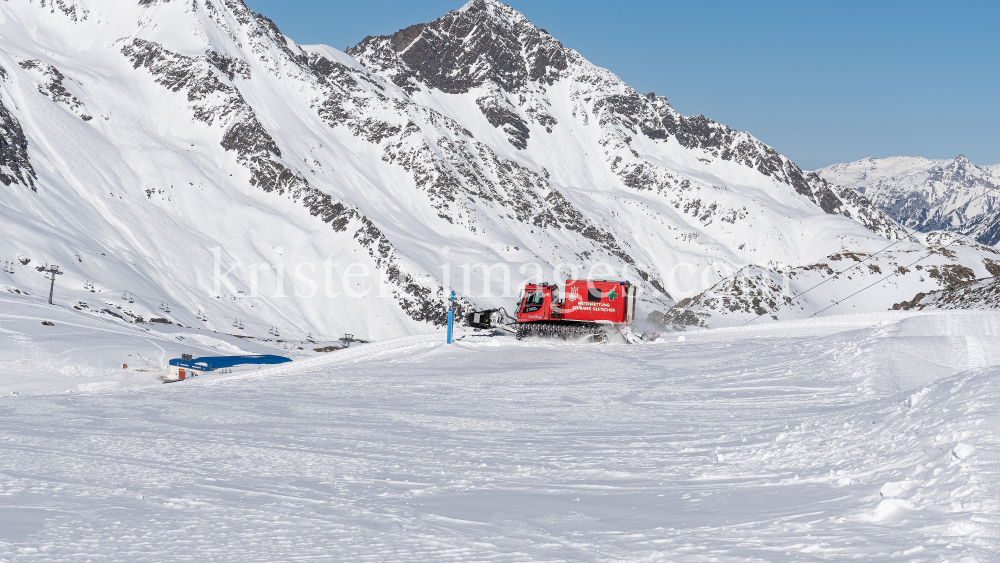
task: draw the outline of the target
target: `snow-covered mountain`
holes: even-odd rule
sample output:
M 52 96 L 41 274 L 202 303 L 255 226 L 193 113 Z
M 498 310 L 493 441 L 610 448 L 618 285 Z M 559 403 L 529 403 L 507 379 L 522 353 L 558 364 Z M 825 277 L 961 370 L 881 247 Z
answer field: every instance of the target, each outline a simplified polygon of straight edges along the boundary
M 734 217 L 731 223 L 745 226 L 756 213 L 750 209 L 745 218 L 741 208 L 710 193 L 724 186 L 731 197 L 737 186 L 762 188 L 776 196 L 800 195 L 826 212 L 852 217 L 876 233 L 896 239 L 901 231 L 863 198 L 808 173 L 747 133 L 736 131 L 700 116 L 685 117 L 673 110 L 666 98 L 652 93 L 640 95 L 608 70 L 596 67 L 505 4 L 491 0 L 474 0 L 434 22 L 411 26 L 390 36 L 368 37 L 348 52 L 366 67 L 397 85 L 412 97 L 472 127 L 478 138 L 487 138 L 512 157 L 526 158 L 544 165 L 569 189 L 590 185 L 624 187 L 630 192 L 666 194 L 674 208 L 705 226 L 714 218 Z M 773 260 L 780 250 L 774 248 L 743 255 Z M 687 179 L 691 187 L 681 187 Z
M 233 332 L 386 337 L 427 330 L 444 322 L 446 288 L 459 291 L 459 308 L 511 304 L 518 285 L 532 278 L 558 282 L 565 276 L 624 277 L 642 282 L 644 312 L 665 311 L 678 299 L 698 294 L 748 265 L 784 269 L 813 264 L 842 252 L 874 253 L 893 240 L 909 252 L 926 248 L 862 195 L 807 172 L 753 137 L 702 117 L 683 117 L 661 96 L 639 94 L 609 71 L 596 67 L 509 7 L 494 0 L 475 0 L 433 22 L 365 40 L 343 53 L 327 46 L 299 46 L 239 0 L 209 1 L 14 0 L 0 4 L 0 181 L 4 182 L 0 224 L 0 253 L 8 264 L 0 281 L 12 291 L 47 292 L 49 283 L 35 268 L 56 262 L 67 274 L 57 280 L 56 302 L 133 319 L 150 317 Z
M 972 236 L 984 244 L 995 245 L 1000 241 L 1000 165 L 978 166 L 972 163 L 962 154 L 951 160 L 934 160 L 912 157 L 870 158 L 848 163 L 837 164 L 817 170 L 817 174 L 830 182 L 853 188 L 873 202 L 883 211 L 905 226 L 923 232 L 939 230 L 952 231 Z

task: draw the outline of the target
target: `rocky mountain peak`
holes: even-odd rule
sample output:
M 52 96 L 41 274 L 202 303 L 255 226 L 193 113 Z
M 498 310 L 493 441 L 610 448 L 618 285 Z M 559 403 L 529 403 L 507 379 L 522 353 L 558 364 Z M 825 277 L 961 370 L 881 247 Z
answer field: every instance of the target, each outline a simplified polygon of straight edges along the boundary
M 970 188 L 986 176 L 988 176 L 987 172 L 968 160 L 965 156 L 960 154 L 952 160 L 946 161 L 940 166 L 932 168 L 929 172 L 929 179 L 932 181 L 949 183 L 949 187 L 959 189 L 966 188 Z
M 979 168 L 964 156 L 960 154 L 952 160 L 947 162 L 945 168 L 957 171 L 971 171 Z
M 523 89 L 530 81 L 552 83 L 569 64 L 569 55 L 560 42 L 529 22 L 523 14 L 496 0 L 474 0 L 430 23 L 413 25 L 388 36 L 367 37 L 348 52 L 370 69 L 389 78 L 409 94 L 427 87 L 449 93 L 465 93 L 490 81 L 505 91 L 514 92 Z
M 455 12 L 464 13 L 472 13 L 481 12 L 495 18 L 502 18 L 508 21 L 515 19 L 521 19 L 527 21 L 524 15 L 504 3 L 494 0 L 471 0 L 460 8 Z

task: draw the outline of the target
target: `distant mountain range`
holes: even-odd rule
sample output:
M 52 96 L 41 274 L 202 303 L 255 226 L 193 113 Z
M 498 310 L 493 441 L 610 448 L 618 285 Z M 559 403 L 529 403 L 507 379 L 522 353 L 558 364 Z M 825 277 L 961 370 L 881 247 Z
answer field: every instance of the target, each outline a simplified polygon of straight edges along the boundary
M 951 160 L 933 160 L 911 157 L 871 158 L 826 167 L 815 171 L 819 176 L 833 183 L 852 188 L 872 201 L 876 206 L 901 224 L 920 232 L 951 231 L 969 235 L 985 244 L 994 245 L 1000 242 L 1000 164 L 991 166 L 978 166 L 972 163 L 962 154 Z
M 837 164 L 817 170 L 817 174 L 831 182 L 850 187 L 867 197 L 881 209 L 901 224 L 927 235 L 931 239 L 949 238 L 943 232 L 958 233 L 986 245 L 995 246 L 1000 240 L 1000 166 L 976 166 L 962 154 L 951 160 L 934 160 L 912 157 L 870 158 L 848 163 Z M 894 304 L 895 309 L 1000 309 L 1000 285 L 993 276 L 1000 274 L 1000 266 L 996 261 L 986 258 L 990 277 L 956 283 L 932 292 L 919 292 L 911 299 Z

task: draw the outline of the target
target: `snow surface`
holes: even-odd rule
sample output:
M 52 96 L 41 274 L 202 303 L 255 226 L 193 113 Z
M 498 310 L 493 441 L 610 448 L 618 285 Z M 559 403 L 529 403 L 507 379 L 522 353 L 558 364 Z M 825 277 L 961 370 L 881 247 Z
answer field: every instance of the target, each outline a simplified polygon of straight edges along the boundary
M 180 383 L 140 387 L 70 386 L 76 379 L 26 367 L 18 376 L 5 364 L 1 381 L 27 385 L 37 372 L 40 386 L 0 400 L 0 561 L 156 560 L 276 561 L 302 559 L 383 560 L 993 561 L 998 550 L 998 416 L 1000 412 L 1000 314 L 979 312 L 884 312 L 791 321 L 756 327 L 695 331 L 640 345 L 583 345 L 464 333 L 449 347 L 436 335 L 406 337 L 344 350 L 253 373 L 210 375 Z M 6 359 L 28 338 L 44 343 L 44 326 L 8 315 L 0 319 L 0 354 Z M 91 350 L 142 350 L 135 336 L 91 326 L 79 328 Z

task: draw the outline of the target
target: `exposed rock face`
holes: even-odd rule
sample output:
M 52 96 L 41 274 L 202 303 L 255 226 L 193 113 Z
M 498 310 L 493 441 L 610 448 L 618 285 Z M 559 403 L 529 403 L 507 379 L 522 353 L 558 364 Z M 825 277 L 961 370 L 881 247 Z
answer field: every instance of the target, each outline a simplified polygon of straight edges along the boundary
M 699 149 L 723 161 L 732 161 L 755 170 L 790 186 L 799 194 L 810 200 L 826 213 L 844 215 L 857 221 L 869 229 L 890 239 L 905 237 L 904 231 L 863 196 L 828 182 L 814 174 L 805 172 L 789 160 L 747 133 L 735 130 L 699 115 L 686 117 L 673 110 L 666 98 L 651 94 L 642 97 L 633 91 L 627 95 L 609 96 L 604 103 L 595 103 L 595 109 L 605 107 L 612 113 L 604 118 L 616 121 L 633 133 L 640 133 L 651 139 L 665 141 L 673 138 L 682 146 L 689 149 Z M 637 172 L 630 172 L 633 185 L 642 181 L 636 179 Z
M 489 122 L 506 133 L 512 145 L 520 150 L 526 148 L 530 134 L 527 121 L 539 123 L 550 131 L 556 120 L 541 107 L 527 107 L 523 118 L 507 98 L 506 94 L 527 93 L 536 85 L 551 85 L 568 67 L 572 53 L 546 32 L 535 27 L 523 15 L 504 4 L 490 0 L 473 0 L 462 8 L 430 23 L 411 26 L 390 36 L 368 37 L 348 52 L 410 94 L 428 87 L 453 94 L 463 94 L 487 84 L 496 85 L 496 91 L 477 99 L 478 106 Z
M 87 9 L 73 0 L 38 0 L 39 8 L 46 9 L 52 13 L 58 12 L 66 16 L 71 22 L 85 21 L 90 13 Z
M 26 70 L 37 70 L 47 81 L 39 84 L 38 91 L 56 103 L 62 103 L 73 113 L 79 116 L 85 121 L 89 121 L 94 118 L 87 113 L 83 103 L 64 86 L 65 77 L 56 67 L 49 65 L 43 65 L 36 58 L 19 62 L 20 67 Z
M 280 162 L 281 152 L 271 135 L 262 127 L 253 110 L 233 84 L 224 83 L 221 74 L 230 80 L 236 75 L 229 66 L 240 68 L 213 51 L 201 57 L 184 56 L 165 49 L 159 44 L 137 38 L 120 50 L 137 69 L 144 68 L 155 77 L 156 82 L 175 92 L 185 92 L 195 119 L 211 126 L 217 121 L 224 132 L 221 144 L 226 150 L 236 152 L 240 163 L 251 172 L 250 183 L 268 192 L 274 191 L 280 194 L 299 192 L 306 184 L 305 180 Z M 218 68 L 221 61 L 226 70 Z
M 18 121 L 5 107 L 3 98 L 0 96 L 0 180 L 4 185 L 21 184 L 37 191 L 35 183 L 37 176 L 28 157 L 28 141 Z M 7 80 L 6 71 L 0 66 L 0 80 Z
M 511 144 L 516 148 L 521 149 L 526 148 L 530 132 L 525 122 L 506 98 L 500 95 L 484 96 L 477 99 L 477 104 L 490 124 L 505 131 Z
M 225 54 L 221 54 L 211 50 L 205 52 L 207 61 L 213 65 L 231 81 L 235 80 L 237 76 L 245 80 L 251 79 L 251 67 L 244 61 Z
M 367 67 L 384 76 L 410 94 L 423 88 L 433 88 L 449 93 L 465 93 L 490 81 L 506 92 L 518 92 L 533 82 L 552 84 L 569 65 L 567 50 L 546 32 L 535 27 L 523 15 L 504 4 L 490 0 L 473 0 L 460 9 L 430 23 L 413 25 L 388 36 L 367 37 L 348 53 L 364 61 Z
M 1000 242 L 1000 176 L 994 168 L 978 166 L 960 155 L 952 160 L 930 160 L 918 158 L 897 157 L 882 159 L 865 159 L 855 162 L 833 165 L 816 171 L 820 176 L 852 188 L 873 201 L 879 208 L 905 226 L 923 232 L 942 230 L 966 234 L 985 244 L 994 245 Z
M 438 217 L 476 233 L 483 229 L 481 210 L 485 208 L 525 224 L 542 229 L 566 230 L 579 234 L 584 247 L 574 251 L 578 258 L 599 254 L 609 255 L 627 264 L 634 264 L 632 257 L 618 245 L 613 235 L 587 219 L 565 196 L 552 187 L 545 176 L 499 155 L 487 145 L 475 140 L 471 132 L 452 119 L 424 106 L 409 101 L 386 97 L 376 83 L 372 89 L 369 78 L 363 82 L 357 72 L 319 56 L 307 57 L 306 64 L 328 87 L 323 98 L 318 100 L 319 114 L 332 127 L 345 127 L 358 137 L 382 147 L 384 162 L 400 166 L 412 175 L 416 186 L 427 193 Z M 483 103 L 484 113 L 495 115 L 501 124 L 508 119 L 512 137 L 522 133 L 526 142 L 527 129 L 510 106 L 490 109 L 488 101 Z M 666 299 L 671 298 L 654 279 L 653 285 Z M 639 269 L 640 278 L 651 279 L 648 273 Z

